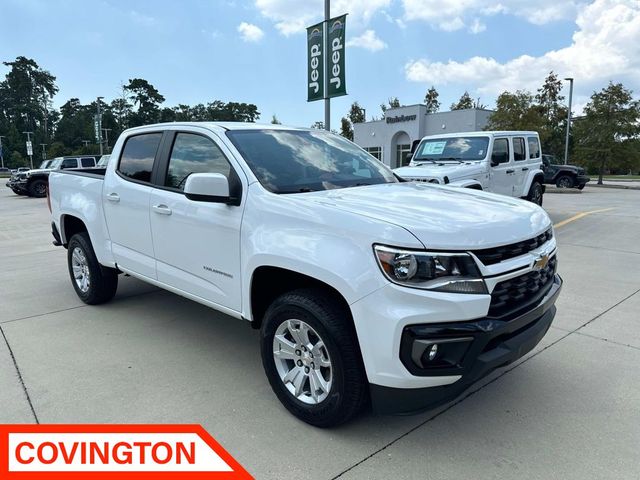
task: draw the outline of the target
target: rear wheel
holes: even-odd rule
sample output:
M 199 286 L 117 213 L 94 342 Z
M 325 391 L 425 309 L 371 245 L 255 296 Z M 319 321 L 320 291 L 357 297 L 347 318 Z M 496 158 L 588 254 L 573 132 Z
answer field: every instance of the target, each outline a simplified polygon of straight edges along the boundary
M 543 190 L 542 186 L 538 181 L 534 181 L 531 185 L 529 192 L 526 199 L 542 207 L 543 199 Z
M 73 235 L 68 245 L 68 268 L 72 284 L 79 298 L 85 303 L 93 305 L 107 302 L 113 298 L 117 289 L 118 279 L 117 270 L 100 265 L 96 257 L 87 233 L 83 232 Z
M 34 180 L 28 187 L 30 196 L 37 197 L 41 198 L 46 196 L 47 192 L 47 182 L 44 180 Z
M 572 188 L 574 185 L 574 179 L 572 176 L 568 175 L 562 175 L 556 179 L 556 186 L 559 188 Z
M 287 293 L 276 299 L 266 312 L 261 331 L 261 348 L 264 370 L 274 392 L 284 406 L 293 414 L 309 424 L 320 427 L 329 427 L 346 422 L 362 409 L 367 395 L 367 384 L 356 337 L 352 327 L 350 315 L 333 297 L 319 290 L 303 289 Z

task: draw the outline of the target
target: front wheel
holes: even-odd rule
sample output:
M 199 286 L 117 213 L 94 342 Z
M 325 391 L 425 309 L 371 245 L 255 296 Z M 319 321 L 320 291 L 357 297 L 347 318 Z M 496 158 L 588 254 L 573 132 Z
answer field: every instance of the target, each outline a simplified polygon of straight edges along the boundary
M 265 314 L 261 332 L 261 351 L 264 370 L 274 392 L 284 406 L 295 416 L 312 425 L 320 427 L 330 427 L 346 422 L 362 410 L 367 394 L 367 385 L 358 345 L 349 312 L 331 296 L 319 290 L 303 289 L 284 294 L 275 300 Z
M 542 186 L 538 181 L 534 181 L 531 186 L 528 195 L 526 199 L 542 207 L 543 199 L 543 190 Z
M 556 186 L 559 188 L 572 188 L 574 185 L 574 178 L 569 175 L 561 175 L 556 181 Z
M 85 303 L 92 305 L 104 303 L 112 299 L 116 293 L 118 281 L 117 270 L 103 266 L 97 261 L 88 233 L 84 232 L 73 235 L 68 244 L 68 268 L 72 284 L 79 298 Z
M 581 184 L 577 187 L 579 190 L 583 190 L 585 188 L 585 184 Z
M 35 180 L 28 186 L 29 193 L 31 196 L 41 198 L 46 196 L 47 192 L 47 182 L 44 180 Z

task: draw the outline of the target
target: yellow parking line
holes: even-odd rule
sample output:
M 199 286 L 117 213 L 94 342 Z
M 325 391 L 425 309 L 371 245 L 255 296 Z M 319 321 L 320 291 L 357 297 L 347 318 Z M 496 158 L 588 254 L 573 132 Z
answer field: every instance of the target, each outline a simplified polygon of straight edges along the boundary
M 556 224 L 554 224 L 554 228 L 559 228 L 567 224 L 584 217 L 592 214 L 604 212 L 609 211 L 615 209 L 613 208 L 605 208 L 607 209 L 593 210 L 595 211 L 584 212 L 574 215 L 574 216 L 559 222 Z

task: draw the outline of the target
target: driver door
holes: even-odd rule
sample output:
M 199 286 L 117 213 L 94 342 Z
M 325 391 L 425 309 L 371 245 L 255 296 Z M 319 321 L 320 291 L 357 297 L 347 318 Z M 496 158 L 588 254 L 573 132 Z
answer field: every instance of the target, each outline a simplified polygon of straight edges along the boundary
M 167 163 L 161 169 L 158 183 L 151 193 L 150 202 L 151 229 L 156 261 L 157 279 L 164 284 L 218 305 L 237 311 L 241 311 L 240 244 L 240 231 L 244 202 L 239 206 L 188 200 L 183 193 L 186 178 L 192 173 L 221 173 L 234 182 L 239 180 L 229 161 L 230 153 L 223 144 L 197 131 L 171 131 L 173 137 Z
M 515 180 L 515 169 L 513 164 L 510 146 L 508 137 L 500 137 L 494 139 L 492 148 L 491 161 L 491 176 L 490 180 L 491 192 L 505 195 L 512 196 L 513 192 L 513 187 Z

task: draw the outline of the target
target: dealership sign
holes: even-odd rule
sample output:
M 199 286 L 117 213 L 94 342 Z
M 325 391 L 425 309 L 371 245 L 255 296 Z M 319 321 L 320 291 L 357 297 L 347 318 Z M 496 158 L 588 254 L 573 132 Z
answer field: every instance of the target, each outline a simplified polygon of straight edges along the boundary
M 196 478 L 219 479 L 248 479 L 252 478 L 200 425 L 1 425 L 0 430 L 0 479 L 78 479 L 111 478 L 111 474 L 116 474 L 119 479 L 183 479 Z
M 387 124 L 398 123 L 403 122 L 412 121 L 416 120 L 417 116 L 417 115 L 413 114 L 415 115 L 403 115 L 391 117 L 386 117 L 385 120 Z
M 346 95 L 345 64 L 345 46 L 346 14 L 329 20 L 326 25 L 327 29 L 325 39 L 325 21 L 307 28 L 308 78 L 308 102 L 345 95 Z M 325 85 L 325 68 L 327 80 Z

